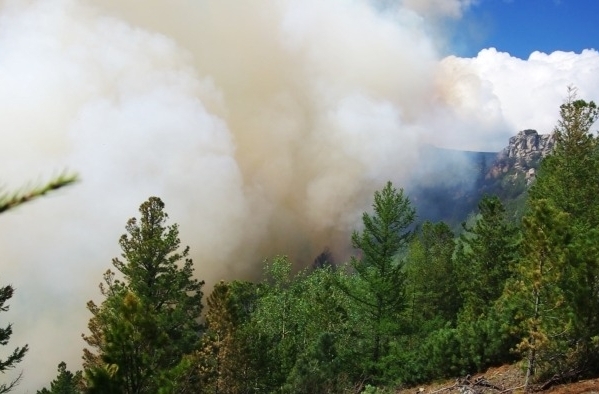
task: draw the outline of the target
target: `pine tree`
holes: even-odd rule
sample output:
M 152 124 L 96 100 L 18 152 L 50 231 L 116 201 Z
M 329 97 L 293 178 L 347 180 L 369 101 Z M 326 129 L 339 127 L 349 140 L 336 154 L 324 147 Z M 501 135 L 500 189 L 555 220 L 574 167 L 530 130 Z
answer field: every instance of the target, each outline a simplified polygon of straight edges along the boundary
M 501 296 L 504 285 L 510 274 L 511 267 L 517 256 L 517 249 L 518 229 L 506 219 L 503 205 L 497 196 L 485 196 L 479 203 L 479 216 L 474 226 L 470 227 L 464 226 L 465 232 L 460 236 L 456 249 L 455 264 L 459 279 L 458 286 L 464 303 L 462 313 L 468 315 L 470 320 L 476 320 L 486 313 L 492 304 Z
M 76 182 L 78 176 L 74 175 L 63 174 L 63 175 L 56 177 L 45 184 L 39 187 L 30 188 L 24 191 L 13 193 L 4 193 L 0 194 L 0 213 L 4 212 L 53 191 L 64 187 Z M 13 368 L 21 362 L 28 350 L 28 345 L 22 347 L 18 347 L 5 359 L 0 359 L 0 372 L 4 372 Z M 11 285 L 0 287 L 0 312 L 6 312 L 9 308 L 6 302 L 14 295 L 14 290 Z M 6 346 L 12 334 L 12 325 L 10 324 L 4 328 L 0 328 L 0 346 Z M 15 388 L 23 375 L 19 375 L 16 379 L 8 383 L 0 384 L 0 394 L 8 392 Z
M 405 283 L 406 276 L 403 261 L 400 254 L 405 253 L 409 242 L 413 236 L 412 225 L 416 215 L 409 200 L 404 194 L 403 189 L 396 190 L 389 181 L 382 190 L 375 192 L 373 205 L 374 215 L 364 213 L 362 218 L 364 227 L 363 232 L 354 232 L 352 236 L 352 246 L 361 251 L 360 258 L 351 258 L 351 265 L 357 277 L 354 286 L 343 286 L 344 291 L 355 301 L 355 305 L 363 314 L 366 324 L 370 326 L 368 332 L 370 373 L 374 378 L 382 376 L 380 361 L 387 355 L 389 342 L 400 333 L 399 316 L 406 306 Z
M 141 219 L 131 218 L 126 226 L 127 233 L 120 238 L 123 259 L 113 258 L 113 265 L 123 276 L 122 280 L 116 278 L 116 274 L 109 270 L 104 276 L 104 283 L 99 286 L 106 300 L 99 306 L 90 300 L 88 307 L 93 316 L 88 325 L 91 334 L 82 337 L 96 352 L 84 349 L 84 366 L 94 392 L 112 392 L 113 388 L 104 390 L 103 387 L 115 386 L 122 393 L 139 393 L 158 392 L 161 378 L 182 361 L 184 355 L 190 354 L 197 348 L 202 330 L 199 320 L 202 309 L 202 290 L 203 282 L 193 278 L 193 267 L 188 246 L 179 253 L 178 225 L 165 226 L 168 216 L 164 211 L 164 204 L 158 197 L 152 197 L 140 206 Z
M 234 299 L 235 285 L 222 281 L 216 285 L 207 300 L 206 332 L 202 340 L 202 348 L 200 352 L 198 361 L 202 369 L 201 374 L 204 381 L 203 388 L 206 393 L 243 393 L 254 379 L 251 372 L 251 366 L 247 365 L 248 355 L 242 343 L 236 334 L 242 323 Z
M 599 250 L 599 160 L 599 138 L 590 130 L 599 117 L 599 109 L 595 103 L 578 99 L 576 89 L 569 87 L 567 100 L 560 106 L 560 118 L 554 131 L 555 145 L 553 153 L 543 160 L 537 180 L 530 191 L 530 205 L 533 207 L 542 203 L 550 205 L 558 212 L 568 215 L 568 221 L 563 224 L 571 236 L 566 253 L 563 279 L 557 284 L 565 296 L 563 302 L 572 310 L 571 328 L 568 332 L 570 344 L 576 344 L 568 354 L 564 353 L 562 359 L 569 359 L 562 370 L 573 369 L 599 372 L 599 261 L 597 257 Z
M 1 213 L 44 195 L 48 193 L 72 184 L 76 182 L 78 178 L 73 174 L 66 174 L 66 173 L 52 179 L 41 186 L 38 187 L 28 188 L 26 190 L 13 193 L 0 193 L 0 213 Z
M 572 311 L 566 300 L 562 285 L 568 270 L 566 264 L 567 250 L 571 237 L 568 226 L 568 215 L 555 209 L 548 200 L 537 200 L 532 203 L 530 211 L 523 219 L 523 235 L 525 240 L 522 244 L 522 257 L 517 267 L 517 278 L 506 287 L 506 298 L 519 304 L 517 319 L 521 321 L 524 329 L 524 338 L 518 346 L 518 350 L 527 353 L 526 387 L 530 384 L 532 377 L 535 373 L 537 364 L 541 364 L 540 370 L 545 373 L 552 370 L 551 364 L 556 362 L 556 354 L 563 353 L 568 346 L 567 341 L 572 325 Z
M 464 370 L 477 370 L 501 361 L 509 362 L 513 357 L 510 352 L 511 341 L 506 340 L 502 322 L 496 314 L 495 303 L 500 299 L 506 283 L 511 276 L 514 263 L 517 259 L 519 236 L 519 230 L 506 219 L 505 210 L 500 200 L 496 197 L 486 196 L 479 203 L 479 217 L 472 227 L 464 226 L 466 231 L 460 237 L 457 243 L 454 261 L 458 279 L 457 284 L 463 304 L 459 313 L 455 332 L 456 340 L 459 344 L 460 358 L 459 362 Z
M 454 235 L 448 225 L 442 222 L 434 224 L 426 221 L 411 244 L 407 262 L 408 286 L 410 290 L 410 319 L 415 330 L 420 334 L 425 334 L 424 325 L 430 325 L 434 323 L 443 325 L 447 322 L 455 323 L 461 303 L 460 296 L 456 286 L 457 278 L 452 258 L 455 247 Z
M 83 379 L 82 372 L 78 371 L 74 374 L 68 370 L 65 361 L 58 364 L 58 376 L 50 383 L 50 389 L 45 388 L 37 391 L 37 394 L 79 394 L 83 393 Z
M 20 363 L 28 350 L 28 345 L 15 348 L 10 355 L 9 355 L 4 359 L 0 359 L 0 372 L 4 373 L 4 372 L 13 368 L 19 363 Z M 0 312 L 4 312 L 9 309 L 8 305 L 5 305 L 8 300 L 13 296 L 14 292 L 13 286 L 8 286 L 0 287 Z M 9 339 L 12 334 L 12 325 L 8 324 L 5 328 L 0 328 L 0 345 L 4 346 L 8 344 Z M 21 378 L 21 374 L 15 379 L 8 383 L 0 384 L 0 393 L 6 393 L 12 390 L 17 385 Z
M 569 87 L 567 100 L 560 107 L 560 118 L 552 133 L 556 143 L 552 153 L 542 161 L 537 179 L 530 191 L 530 199 L 547 199 L 553 202 L 556 208 L 571 215 L 571 220 L 580 221 L 588 221 L 590 225 L 599 225 L 599 202 L 596 197 L 599 189 L 599 140 L 590 129 L 599 117 L 599 109 L 593 101 L 587 102 L 578 98 L 576 88 Z

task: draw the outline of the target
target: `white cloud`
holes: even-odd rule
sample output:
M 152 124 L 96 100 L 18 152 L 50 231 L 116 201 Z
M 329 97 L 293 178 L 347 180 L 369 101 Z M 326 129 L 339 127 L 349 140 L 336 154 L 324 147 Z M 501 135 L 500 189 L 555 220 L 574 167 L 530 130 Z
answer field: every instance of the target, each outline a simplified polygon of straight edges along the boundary
M 541 133 L 551 133 L 559 114 L 559 107 L 566 95 L 567 87 L 571 85 L 578 87 L 581 98 L 596 101 L 599 96 L 599 53 L 594 50 L 586 50 L 579 54 L 568 52 L 556 52 L 549 54 L 538 52 L 532 53 L 528 60 L 523 60 L 492 49 L 484 49 L 474 58 L 466 58 L 448 57 L 441 62 L 440 81 L 452 80 L 450 89 L 443 93 L 443 99 L 449 101 L 458 111 L 464 111 L 467 117 L 475 118 L 481 111 L 487 119 L 497 116 L 501 118 L 510 132 L 527 128 L 537 129 Z M 488 108 L 493 108 L 492 113 L 488 113 Z

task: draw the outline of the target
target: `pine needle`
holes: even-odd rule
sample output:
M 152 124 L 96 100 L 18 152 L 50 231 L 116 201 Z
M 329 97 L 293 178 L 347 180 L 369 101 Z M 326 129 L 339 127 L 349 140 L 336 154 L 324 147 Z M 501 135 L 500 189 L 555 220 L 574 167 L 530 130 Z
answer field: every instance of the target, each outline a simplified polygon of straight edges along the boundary
M 63 173 L 40 186 L 29 188 L 9 194 L 5 193 L 0 195 L 0 213 L 4 212 L 15 207 L 51 192 L 72 184 L 78 181 L 78 176 L 75 174 Z

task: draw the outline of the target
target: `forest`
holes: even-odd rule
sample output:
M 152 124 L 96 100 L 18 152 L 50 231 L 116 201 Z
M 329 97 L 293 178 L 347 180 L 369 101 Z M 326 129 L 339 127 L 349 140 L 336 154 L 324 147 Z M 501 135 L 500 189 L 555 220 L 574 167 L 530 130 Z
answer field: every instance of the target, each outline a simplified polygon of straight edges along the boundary
M 163 200 L 153 196 L 139 206 L 139 216 L 129 219 L 118 242 L 122 253 L 100 279 L 101 303 L 87 302 L 90 318 L 82 350 L 83 370 L 71 372 L 63 361 L 57 367 L 57 376 L 37 394 L 81 393 L 391 393 L 397 389 L 444 378 L 461 376 L 506 363 L 520 363 L 525 372 L 524 390 L 533 391 L 539 384 L 567 382 L 599 374 L 599 139 L 591 128 L 599 116 L 597 104 L 579 99 L 573 90 L 560 108 L 560 118 L 554 130 L 555 145 L 551 154 L 543 159 L 537 178 L 528 190 L 524 215 L 516 220 L 506 214 L 504 203 L 496 195 L 481 198 L 475 217 L 456 233 L 446 222 L 419 222 L 416 210 L 404 190 L 388 182 L 373 194 L 372 209 L 362 215 L 363 226 L 350 236 L 355 255 L 347 262 L 337 265 L 326 250 L 309 267 L 297 272 L 287 256 L 265 256 L 261 281 L 220 281 L 205 295 L 203 281 L 196 278 L 189 248 L 180 244 L 178 224 L 170 222 Z M 67 175 L 27 193 L 2 196 L 0 213 L 75 181 Z M 11 348 L 0 362 L 0 372 L 14 369 L 27 354 L 28 346 L 10 347 L 11 324 L 0 326 L 0 349 Z M 10 284 L 0 285 L 0 312 L 6 311 L 14 290 Z M 19 378 L 0 385 L 0 394 L 18 390 Z

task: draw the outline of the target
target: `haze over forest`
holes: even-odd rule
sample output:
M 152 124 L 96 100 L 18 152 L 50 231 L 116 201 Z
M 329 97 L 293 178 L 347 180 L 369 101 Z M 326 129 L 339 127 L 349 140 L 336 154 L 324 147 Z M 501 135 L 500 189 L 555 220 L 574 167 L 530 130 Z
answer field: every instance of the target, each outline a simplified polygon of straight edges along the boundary
M 12 284 L 17 290 L 3 319 L 15 323 L 11 344 L 29 344 L 31 350 L 19 368 L 26 376 L 18 391 L 36 390 L 51 379 L 61 359 L 74 369 L 80 364 L 83 334 L 89 317 L 85 301 L 99 298 L 98 282 L 120 251 L 117 241 L 141 202 L 153 194 L 162 197 L 173 222 L 179 223 L 182 243 L 189 246 L 198 276 L 210 286 L 220 279 L 257 278 L 263 259 L 283 253 L 306 265 L 327 246 L 341 259 L 349 255 L 350 232 L 360 226 L 360 215 L 370 204 L 372 193 L 388 180 L 401 187 L 437 180 L 414 178 L 420 146 L 427 145 L 475 151 L 499 151 L 518 130 L 533 128 L 544 134 L 553 130 L 568 84 L 577 86 L 581 97 L 593 99 L 599 96 L 599 55 L 598 51 L 534 53 L 525 61 L 489 48 L 470 59 L 441 55 L 452 52 L 443 21 L 459 18 L 471 1 L 387 1 L 301 0 L 232 2 L 219 0 L 188 1 L 128 0 L 81 1 L 57 0 L 25 1 L 15 0 L 0 2 L 0 112 L 2 184 L 8 191 L 67 170 L 78 172 L 81 183 L 2 216 L 0 284 Z

